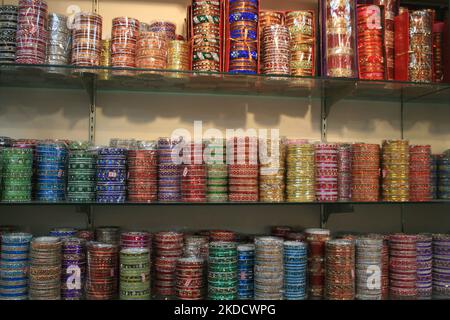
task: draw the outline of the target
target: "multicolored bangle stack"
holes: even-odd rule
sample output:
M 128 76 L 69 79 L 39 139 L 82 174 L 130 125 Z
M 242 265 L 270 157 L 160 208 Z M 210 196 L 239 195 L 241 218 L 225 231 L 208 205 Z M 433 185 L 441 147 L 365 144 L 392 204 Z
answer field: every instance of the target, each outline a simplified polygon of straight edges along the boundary
M 193 26 L 192 51 L 192 71 L 204 71 L 219 72 L 221 69 L 221 17 L 221 6 L 220 1 L 215 1 L 193 0 L 192 3 L 193 13 L 192 22 Z
M 102 18 L 100 15 L 93 13 L 79 13 L 75 15 L 73 22 L 74 29 L 72 35 L 72 58 L 71 62 L 73 65 L 85 67 L 99 66 L 102 48 Z
M 230 53 L 229 72 L 241 74 L 256 74 L 258 65 L 258 18 L 259 0 L 230 0 L 229 3 L 229 28 L 230 48 Z
M 30 257 L 29 300 L 61 300 L 61 283 L 62 241 L 56 237 L 36 237 L 31 242 Z
M 48 6 L 46 1 L 40 0 L 19 0 L 18 23 L 16 37 L 16 63 L 35 64 L 44 64 L 46 59 L 46 49 L 48 38 L 47 24 L 48 22 Z
M 433 59 L 433 25 L 434 11 L 429 9 L 422 10 L 409 11 L 410 22 L 409 20 L 409 42 L 410 46 L 409 55 L 409 64 L 408 69 L 409 81 L 416 82 L 432 82 L 433 78 L 433 67 L 432 63 Z
M 10 5 L 0 5 L 0 63 L 14 63 L 16 54 L 16 37 L 18 18 L 18 6 Z
M 5 233 L 1 235 L 2 243 L 0 262 L 0 299 L 5 300 L 26 300 L 28 297 L 28 284 L 29 252 L 29 248 L 32 235 L 28 233 L 17 233 Z
M 358 57 L 359 61 L 358 65 L 359 71 L 359 78 L 367 80 L 385 80 L 385 65 L 383 47 L 383 28 L 381 22 L 381 8 L 374 5 L 358 5 L 357 9 L 358 33 Z
M 355 0 L 343 0 L 339 1 L 329 0 L 324 0 L 325 19 L 324 24 L 326 36 L 326 49 L 325 56 L 327 67 L 325 71 L 327 76 L 332 77 L 345 77 L 352 78 L 356 76 L 355 72 L 354 59 L 356 54 L 354 44 L 355 31 L 354 10 Z
M 315 27 L 314 12 L 307 10 L 301 10 L 299 11 L 293 11 L 286 13 L 285 22 L 290 34 L 290 74 L 294 76 L 315 76 L 315 43 L 316 39 L 315 34 Z
M 283 261 L 284 257 L 283 252 L 283 239 L 275 237 L 264 236 L 255 238 L 255 266 L 254 270 L 255 292 L 255 300 L 283 300 L 284 275 L 284 268 Z

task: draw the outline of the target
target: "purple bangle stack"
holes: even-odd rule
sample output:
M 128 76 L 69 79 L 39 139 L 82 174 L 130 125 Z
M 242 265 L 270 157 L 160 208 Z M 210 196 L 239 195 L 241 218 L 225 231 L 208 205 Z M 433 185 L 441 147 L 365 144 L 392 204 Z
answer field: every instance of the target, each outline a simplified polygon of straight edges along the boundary
M 126 199 L 126 186 L 127 172 L 126 168 L 127 154 L 127 149 L 123 148 L 103 148 L 98 151 L 97 168 L 97 202 L 104 203 L 123 203 Z
M 181 186 L 180 181 L 181 173 L 180 164 L 174 163 L 172 156 L 172 152 L 177 145 L 183 140 L 181 139 L 172 139 L 167 137 L 165 138 L 159 138 L 158 143 L 158 201 L 163 202 L 176 202 L 181 200 Z
M 85 277 L 86 271 L 86 265 L 85 240 L 72 237 L 63 239 L 62 245 L 62 266 L 61 273 L 62 277 L 61 288 L 61 296 L 63 300 L 79 300 L 83 299 Z
M 425 234 L 420 234 L 417 238 L 416 248 L 417 256 L 417 279 L 416 283 L 418 295 L 418 299 L 431 299 L 432 295 L 432 236 Z
M 446 234 L 438 234 L 433 236 L 433 267 L 432 271 L 433 287 L 433 295 L 435 299 L 450 299 L 450 235 Z

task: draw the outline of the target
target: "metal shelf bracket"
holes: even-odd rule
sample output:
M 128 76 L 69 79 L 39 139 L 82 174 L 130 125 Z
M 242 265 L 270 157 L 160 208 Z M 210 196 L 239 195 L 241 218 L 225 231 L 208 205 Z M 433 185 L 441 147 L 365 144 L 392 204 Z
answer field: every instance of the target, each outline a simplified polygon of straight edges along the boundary
M 329 219 L 332 214 L 337 214 L 350 213 L 354 212 L 354 207 L 352 204 L 338 203 L 332 203 L 328 204 L 321 204 L 320 219 L 320 227 L 325 229 Z
M 95 74 L 85 73 L 83 76 L 83 83 L 87 91 L 90 102 L 89 111 L 89 126 L 88 139 L 90 143 L 95 143 L 96 118 L 96 91 L 97 79 Z
M 93 206 L 89 205 L 80 205 L 76 207 L 76 212 L 86 214 L 87 222 L 87 228 L 90 229 L 92 228 L 94 224 L 93 221 Z

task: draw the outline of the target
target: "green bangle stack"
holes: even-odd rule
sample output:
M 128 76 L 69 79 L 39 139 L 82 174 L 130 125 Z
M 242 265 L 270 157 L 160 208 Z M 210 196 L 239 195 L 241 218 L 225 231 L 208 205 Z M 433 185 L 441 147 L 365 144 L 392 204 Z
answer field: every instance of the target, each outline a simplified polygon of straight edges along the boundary
M 212 300 L 235 300 L 237 296 L 237 245 L 233 242 L 223 242 L 219 241 L 217 242 L 211 242 L 209 246 L 208 271 L 208 298 Z
M 149 249 L 145 248 L 126 248 L 121 250 L 120 255 L 120 300 L 150 300 L 150 258 Z
M 71 202 L 95 202 L 96 198 L 96 154 L 95 150 L 90 149 L 88 142 L 82 142 L 74 141 L 68 145 L 70 150 L 68 165 L 68 177 L 67 196 L 67 200 Z
M 26 202 L 31 201 L 33 167 L 33 150 L 26 148 L 4 148 L 2 152 L 2 197 L 2 201 L 11 202 Z
M 215 142 L 207 142 L 208 150 L 209 148 L 210 159 L 205 159 L 207 164 L 207 198 L 208 202 L 228 202 L 228 168 L 226 162 L 226 147 L 223 141 Z M 216 156 L 220 153 L 222 155 L 221 160 Z

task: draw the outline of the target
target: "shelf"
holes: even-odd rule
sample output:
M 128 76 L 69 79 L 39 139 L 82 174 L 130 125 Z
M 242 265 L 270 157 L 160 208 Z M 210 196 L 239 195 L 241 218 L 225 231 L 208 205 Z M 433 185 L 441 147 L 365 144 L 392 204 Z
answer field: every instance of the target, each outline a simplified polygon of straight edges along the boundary
M 236 75 L 224 73 L 138 69 L 91 67 L 32 65 L 4 64 L 0 66 L 0 87 L 38 88 L 61 89 L 83 89 L 95 79 L 97 92 L 142 92 L 180 94 L 266 96 L 290 98 L 326 98 L 332 104 L 340 100 L 348 99 L 357 100 L 373 100 L 399 102 L 403 99 L 404 102 L 439 103 L 448 103 L 450 96 L 450 84 L 426 84 L 406 82 L 376 81 L 314 77 L 277 76 L 263 75 Z M 109 80 L 102 80 L 99 75 L 108 74 Z
M 197 203 L 175 202 L 171 203 L 167 202 L 141 203 L 134 202 L 116 203 L 101 203 L 93 202 L 85 203 L 63 202 L 40 202 L 36 201 L 28 202 L 0 202 L 0 206 L 5 207 L 12 206 L 10 207 L 23 206 L 100 206 L 98 207 L 107 206 L 186 206 L 318 206 L 322 205 L 331 207 L 336 206 L 336 207 L 344 205 L 367 205 L 371 206 L 376 205 L 403 205 L 407 206 L 412 205 L 417 205 L 424 204 L 422 205 L 439 204 L 450 204 L 450 200 L 434 200 L 427 202 L 350 202 L 284 202 L 280 203 L 260 202 L 228 202 L 214 203 L 210 202 L 204 203 Z

